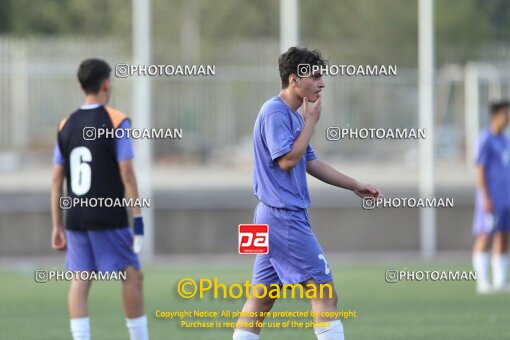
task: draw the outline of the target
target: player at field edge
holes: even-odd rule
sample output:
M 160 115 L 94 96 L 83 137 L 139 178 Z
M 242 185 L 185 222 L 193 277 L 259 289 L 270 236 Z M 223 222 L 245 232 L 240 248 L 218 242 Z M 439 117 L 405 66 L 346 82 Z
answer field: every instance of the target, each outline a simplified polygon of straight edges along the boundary
M 125 196 L 125 190 L 133 201 L 138 200 L 137 182 L 132 162 L 134 155 L 130 138 L 97 138 L 92 132 L 89 136 L 84 130 L 103 129 L 130 129 L 130 121 L 124 114 L 106 105 L 110 98 L 112 87 L 110 78 L 111 68 L 105 61 L 97 59 L 87 59 L 80 64 L 77 76 L 85 97 L 84 105 L 61 121 L 58 128 L 57 142 L 55 146 L 53 160 L 53 179 L 51 197 L 52 220 L 53 228 L 51 240 L 52 248 L 59 251 L 66 251 L 66 268 L 71 271 L 89 271 L 112 272 L 125 271 L 126 279 L 122 281 L 122 293 L 127 326 L 131 340 L 148 340 L 147 319 L 144 312 L 142 283 L 143 277 L 138 256 L 143 244 L 143 221 L 140 207 L 136 206 L 132 207 L 134 234 L 128 226 L 128 219 L 126 207 L 98 207 L 72 206 L 67 210 L 65 228 L 64 226 L 60 200 L 63 195 L 63 183 L 66 179 L 67 195 L 72 199 L 109 198 L 122 200 Z M 68 297 L 71 332 L 74 340 L 90 340 L 90 323 L 88 313 L 88 296 L 93 281 L 75 278 L 71 282 Z
M 473 232 L 475 239 L 473 250 L 473 266 L 477 274 L 477 292 L 483 294 L 500 291 L 509 291 L 506 283 L 509 257 L 507 252 L 508 248 L 508 234 L 510 230 L 510 139 L 503 133 L 509 122 L 509 102 L 504 101 L 491 104 L 489 109 L 491 115 L 490 126 L 482 131 L 479 137 L 476 157 L 477 191 L 474 215 Z M 490 267 L 492 267 L 492 285 L 489 278 Z M 492 259 L 489 251 L 492 242 Z
M 343 325 L 339 319 L 332 319 L 321 316 L 321 312 L 337 312 L 337 294 L 334 288 L 332 274 L 323 251 L 311 229 L 307 210 L 310 206 L 310 201 L 306 178 L 307 173 L 328 184 L 352 191 L 360 197 L 379 197 L 381 191 L 370 185 L 361 183 L 339 172 L 327 164 L 318 159 L 310 143 L 311 138 L 321 114 L 321 91 L 325 87 L 321 73 L 304 74 L 297 69 L 300 64 L 325 66 L 326 62 L 317 50 L 311 51 L 306 48 L 292 47 L 279 56 L 279 69 L 281 81 L 280 93 L 263 104 L 255 123 L 253 139 L 254 143 L 254 168 L 253 177 L 254 193 L 260 201 L 254 212 L 254 224 L 269 224 L 269 254 L 257 254 L 253 270 L 252 284 L 302 284 L 305 290 L 309 284 L 317 287 L 321 284 L 330 284 L 333 290 L 333 298 L 326 297 L 311 298 L 312 311 L 315 312 L 314 322 L 322 324 L 314 329 L 318 340 L 337 340 L 344 339 Z M 256 321 L 264 321 L 263 317 L 255 317 L 241 316 L 233 335 L 233 340 L 246 340 L 259 339 L 260 328 L 256 326 Z M 270 311 L 276 299 L 266 298 L 248 298 L 243 308 L 244 315 Z M 257 287 L 261 289 L 256 295 L 263 296 L 263 287 Z M 254 320 L 253 327 L 244 327 Z M 312 70 L 311 66 L 303 71 Z M 302 106 L 302 113 L 297 112 Z

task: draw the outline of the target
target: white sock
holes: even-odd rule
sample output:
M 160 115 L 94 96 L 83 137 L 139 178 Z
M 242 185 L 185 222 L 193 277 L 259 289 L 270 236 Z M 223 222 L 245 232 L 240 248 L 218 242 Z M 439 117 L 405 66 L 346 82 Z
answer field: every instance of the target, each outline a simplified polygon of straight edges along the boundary
M 90 340 L 90 321 L 89 317 L 84 317 L 82 318 L 75 318 L 70 320 L 70 327 L 73 339 L 74 340 Z
M 242 329 L 235 329 L 233 336 L 233 340 L 257 340 L 259 339 L 259 335 L 256 334 Z
M 473 267 L 476 272 L 477 278 L 477 288 L 485 288 L 490 286 L 489 269 L 490 258 L 490 254 L 485 252 L 484 253 L 478 252 L 474 252 L 472 257 L 473 263 Z
M 333 320 L 335 321 L 331 321 L 329 327 L 314 327 L 314 330 L 318 340 L 344 340 L 344 333 L 343 326 L 340 320 Z
M 126 319 L 126 325 L 129 331 L 130 337 L 131 340 L 148 340 L 149 338 L 147 322 L 147 318 L 144 314 L 143 316 L 131 319 Z
M 492 256 L 492 272 L 493 284 L 495 288 L 499 288 L 503 286 L 506 282 L 507 278 L 507 271 L 509 260 L 509 256 L 505 254 L 496 254 Z

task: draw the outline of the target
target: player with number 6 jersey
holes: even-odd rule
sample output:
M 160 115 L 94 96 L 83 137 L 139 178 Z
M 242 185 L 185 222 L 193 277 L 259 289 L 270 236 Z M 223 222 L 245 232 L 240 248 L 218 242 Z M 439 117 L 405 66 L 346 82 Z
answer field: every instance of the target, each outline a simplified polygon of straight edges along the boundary
M 121 112 L 100 104 L 93 104 L 83 106 L 61 122 L 58 134 L 58 149 L 61 153 L 61 157 L 70 161 L 63 162 L 67 184 L 67 192 L 69 197 L 74 200 L 76 198 L 84 199 L 100 197 L 105 198 L 120 199 L 124 198 L 124 190 L 118 162 L 130 159 L 133 155 L 127 138 L 117 142 L 115 138 L 96 138 L 86 136 L 87 132 L 92 132 L 102 129 L 114 130 L 129 124 L 128 118 Z M 121 206 L 109 207 L 100 206 L 90 207 L 77 205 L 70 208 L 67 213 L 66 224 L 68 230 L 100 230 L 120 228 L 128 225 L 126 208 Z M 119 149 L 117 155 L 117 145 Z
M 138 200 L 137 184 L 132 162 L 134 155 L 131 140 L 126 136 L 118 139 L 113 133 L 100 137 L 97 133 L 97 129 L 105 129 L 112 132 L 116 129 L 130 129 L 129 119 L 121 112 L 107 106 L 112 88 L 110 78 L 111 68 L 105 61 L 97 59 L 87 59 L 81 63 L 78 72 L 78 79 L 85 94 L 85 103 L 60 122 L 53 158 L 52 213 L 53 230 L 52 235 L 52 246 L 55 250 L 66 251 L 66 268 L 72 271 L 126 272 L 126 280 L 122 281 L 124 306 L 127 325 L 131 340 L 148 340 L 147 318 L 144 314 L 142 283 L 143 279 L 138 256 L 143 243 L 143 222 L 140 206 L 131 206 L 134 225 L 134 234 L 129 227 L 128 214 L 125 206 L 117 205 L 86 204 L 93 198 L 100 202 L 124 202 L 125 192 L 134 201 Z M 88 315 L 88 296 L 92 281 L 82 279 L 77 276 L 71 283 L 68 300 L 71 332 L 74 339 L 90 339 L 90 323 Z M 66 221 L 64 229 L 62 209 L 66 210 Z M 66 180 L 66 196 L 63 196 L 63 185 Z

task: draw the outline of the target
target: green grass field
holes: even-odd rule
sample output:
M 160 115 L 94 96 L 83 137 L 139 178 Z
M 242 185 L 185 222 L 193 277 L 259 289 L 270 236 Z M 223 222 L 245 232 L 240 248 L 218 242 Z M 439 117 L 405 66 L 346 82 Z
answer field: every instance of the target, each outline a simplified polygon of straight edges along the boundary
M 384 277 L 386 265 L 365 265 L 334 267 L 335 282 L 340 298 L 339 309 L 357 311 L 357 317 L 343 321 L 347 339 L 390 339 L 394 340 L 425 339 L 455 339 L 472 340 L 510 339 L 510 328 L 508 322 L 510 315 L 510 295 L 500 294 L 480 297 L 474 293 L 474 282 L 412 282 L 386 283 Z M 0 273 L 2 292 L 0 300 L 0 339 L 70 339 L 66 302 L 68 283 L 62 282 L 35 283 L 33 270 L 18 271 L 2 269 Z M 250 278 L 251 268 L 201 267 L 197 266 L 185 268 L 150 267 L 145 270 L 145 292 L 151 339 L 179 339 L 200 340 L 231 339 L 232 329 L 181 329 L 178 320 L 157 319 L 154 314 L 157 309 L 167 311 L 196 310 L 220 311 L 225 309 L 240 310 L 244 300 L 183 299 L 178 296 L 176 289 L 177 282 L 183 278 L 218 277 L 222 283 L 240 283 Z M 99 282 L 94 284 L 91 294 L 90 307 L 92 339 L 126 339 L 127 337 L 118 282 Z M 261 339 L 316 339 L 311 329 L 280 329 L 263 329 Z M 470 270 L 467 264 L 437 265 L 407 264 L 408 270 Z M 274 310 L 309 310 L 308 300 L 288 300 L 276 302 Z M 402 264 L 396 269 L 404 269 Z

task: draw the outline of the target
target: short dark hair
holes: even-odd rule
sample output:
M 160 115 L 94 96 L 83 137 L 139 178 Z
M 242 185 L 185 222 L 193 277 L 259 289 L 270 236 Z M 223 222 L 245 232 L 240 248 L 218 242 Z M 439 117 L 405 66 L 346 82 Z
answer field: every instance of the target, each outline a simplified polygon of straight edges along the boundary
M 101 84 L 104 80 L 110 78 L 111 69 L 109 65 L 104 61 L 99 59 L 95 59 L 91 58 L 85 60 L 80 64 L 77 75 L 80 83 L 83 89 L 86 94 L 95 94 L 99 92 Z
M 501 110 L 510 108 L 510 102 L 505 100 L 506 101 L 492 102 L 490 105 L 490 110 L 491 116 L 493 116 L 501 111 Z
M 287 51 L 280 55 L 278 62 L 282 88 L 288 87 L 289 83 L 288 77 L 292 74 L 298 75 L 298 71 L 297 69 L 299 64 L 304 64 L 325 66 L 327 61 L 328 60 L 323 59 L 319 50 L 308 50 L 307 48 L 299 47 L 290 47 Z

